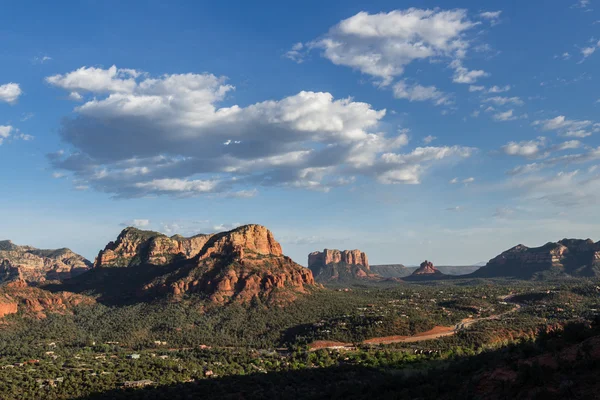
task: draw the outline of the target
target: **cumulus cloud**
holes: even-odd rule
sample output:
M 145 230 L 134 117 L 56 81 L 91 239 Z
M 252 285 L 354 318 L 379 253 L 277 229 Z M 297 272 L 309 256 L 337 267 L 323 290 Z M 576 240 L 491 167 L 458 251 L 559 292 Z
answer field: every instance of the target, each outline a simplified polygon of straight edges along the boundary
M 89 99 L 74 109 L 74 117 L 64 121 L 59 133 L 70 146 L 70 151 L 47 155 L 55 169 L 71 172 L 78 184 L 123 197 L 154 195 L 187 196 L 205 194 L 218 194 L 236 197 L 250 197 L 255 195 L 257 186 L 283 186 L 323 191 L 353 182 L 357 175 L 372 177 L 383 183 L 418 183 L 429 167 L 443 159 L 465 158 L 473 149 L 458 146 L 418 148 L 408 153 L 395 152 L 409 143 L 405 130 L 391 136 L 377 130 L 387 110 L 376 110 L 369 104 L 348 99 L 336 99 L 329 93 L 303 92 L 278 100 L 269 100 L 245 106 L 234 105 L 225 107 L 220 105 L 235 88 L 224 78 L 209 74 L 176 74 L 153 77 L 136 70 L 113 67 L 106 69 L 83 67 L 69 73 L 48 77 L 47 82 L 68 92 L 89 93 Z
M 447 10 L 410 8 L 405 10 L 394 10 L 390 12 L 372 14 L 363 11 L 338 23 L 319 39 L 303 44 L 295 44 L 288 54 L 288 58 L 298 59 L 297 53 L 306 47 L 310 50 L 321 49 L 323 57 L 335 64 L 350 67 L 380 80 L 383 86 L 391 84 L 394 78 L 403 74 L 405 67 L 415 61 L 430 59 L 463 59 L 471 44 L 467 34 L 479 23 L 469 19 L 467 11 L 462 9 Z M 467 70 L 458 74 L 457 80 L 473 81 L 482 75 L 478 72 Z
M 445 105 L 449 105 L 453 103 L 449 95 L 439 90 L 434 86 L 424 86 L 414 83 L 408 83 L 405 79 L 394 84 L 393 89 L 394 97 L 400 99 L 406 99 L 412 102 L 415 101 L 431 101 L 435 106 Z
M 526 157 L 530 158 L 539 156 L 541 151 L 545 148 L 547 141 L 545 137 L 540 137 L 536 140 L 516 142 L 512 141 L 502 147 L 503 152 L 507 155 L 516 156 Z
M 15 104 L 22 93 L 22 91 L 19 84 L 15 83 L 10 83 L 6 84 L 0 85 L 0 102 L 5 102 L 11 104 Z

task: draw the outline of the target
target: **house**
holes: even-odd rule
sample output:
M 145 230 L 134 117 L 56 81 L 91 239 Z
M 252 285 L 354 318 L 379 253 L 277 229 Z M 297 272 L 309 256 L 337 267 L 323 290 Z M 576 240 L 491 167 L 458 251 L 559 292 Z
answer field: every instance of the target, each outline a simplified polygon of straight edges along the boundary
M 140 354 L 132 354 L 128 356 L 127 357 L 127 358 L 132 359 L 138 359 L 140 358 Z
M 152 381 L 147 379 L 143 380 L 135 381 L 127 381 L 123 383 L 123 387 L 130 388 L 139 388 L 151 385 L 155 382 Z

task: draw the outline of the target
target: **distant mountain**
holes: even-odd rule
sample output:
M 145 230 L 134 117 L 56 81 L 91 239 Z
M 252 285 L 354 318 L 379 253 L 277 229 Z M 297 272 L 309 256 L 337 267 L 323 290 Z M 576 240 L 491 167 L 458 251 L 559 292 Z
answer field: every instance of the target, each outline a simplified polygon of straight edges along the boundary
M 437 269 L 444 274 L 449 275 L 457 276 L 470 274 L 478 270 L 482 266 L 473 265 L 471 266 L 436 266 Z
M 99 254 L 91 271 L 52 290 L 68 290 L 96 295 L 103 301 L 116 303 L 135 299 L 165 297 L 177 300 L 192 294 L 196 294 L 216 303 L 262 301 L 285 302 L 290 301 L 314 286 L 314 278 L 310 270 L 299 265 L 283 254 L 280 245 L 268 229 L 259 225 L 245 225 L 231 231 L 208 235 L 200 235 L 189 238 L 175 236 L 170 238 L 159 233 L 128 228 L 124 229 L 115 242 L 111 242 Z
M 401 264 L 384 264 L 382 265 L 371 265 L 370 268 L 372 272 L 384 278 L 402 278 L 411 275 L 415 268 L 410 268 L 405 266 Z
M 382 277 L 371 271 L 368 261 L 367 255 L 359 250 L 343 250 L 345 251 L 326 249 L 322 252 L 314 252 L 308 255 L 308 268 L 312 271 L 317 282 L 326 283 L 333 282 L 348 283 L 353 281 L 357 281 L 373 279 L 382 279 Z
M 577 239 L 564 239 L 558 242 L 550 242 L 540 247 L 530 248 L 520 244 L 500 254 L 470 276 L 477 277 L 510 277 L 527 279 L 563 276 L 588 277 L 600 277 L 600 242 L 595 243 L 590 239 L 585 240 Z
M 83 257 L 66 248 L 51 250 L 45 250 L 39 249 L 29 246 L 22 246 L 16 245 L 8 240 L 0 241 L 0 283 L 11 281 L 22 280 L 26 282 L 43 282 L 47 280 L 59 280 L 71 278 L 89 270 L 92 264 Z

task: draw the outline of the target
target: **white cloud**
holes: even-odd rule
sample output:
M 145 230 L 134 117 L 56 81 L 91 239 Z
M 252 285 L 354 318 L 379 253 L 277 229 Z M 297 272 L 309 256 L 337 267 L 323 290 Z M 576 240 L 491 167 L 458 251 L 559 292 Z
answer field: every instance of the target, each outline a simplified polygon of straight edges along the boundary
M 173 179 L 157 179 L 149 182 L 139 182 L 134 185 L 137 187 L 143 189 L 147 189 L 148 191 L 160 193 L 164 192 L 167 193 L 187 193 L 191 194 L 196 193 L 206 193 L 213 192 L 219 182 L 207 180 L 195 180 Z
M 492 86 L 488 91 L 488 93 L 501 93 L 509 91 L 511 89 L 511 85 L 507 85 L 502 87 L 496 86 Z
M 469 70 L 463 66 L 459 60 L 456 60 L 451 63 L 451 67 L 455 69 L 454 77 L 453 78 L 453 82 L 461 84 L 468 84 L 472 85 L 477 82 L 478 79 L 491 76 L 490 74 L 482 70 Z
M 121 223 L 120 225 L 123 226 L 130 226 L 138 228 L 146 228 L 150 226 L 151 222 L 149 219 L 134 219 L 129 221 Z
M 299 64 L 303 62 L 306 55 L 306 50 L 304 44 L 300 42 L 295 44 L 294 44 L 291 49 L 292 50 L 287 51 L 284 56 L 289 59 Z
M 489 12 L 483 12 L 479 14 L 481 18 L 488 20 L 489 20 L 492 25 L 496 25 L 500 22 L 500 18 L 502 11 L 497 11 L 491 12 L 487 11 Z
M 485 89 L 485 87 L 483 86 L 470 85 L 469 88 L 469 92 L 475 92 L 484 91 Z
M 458 9 L 450 10 L 409 8 L 405 10 L 396 10 L 386 13 L 371 14 L 364 11 L 342 21 L 333 27 L 322 38 L 305 44 L 310 49 L 321 49 L 323 57 L 335 64 L 350 67 L 370 76 L 380 79 L 382 85 L 389 85 L 395 77 L 402 75 L 405 67 L 414 61 L 437 58 L 445 58 L 454 59 L 463 58 L 470 45 L 467 33 L 478 24 L 468 18 L 466 10 Z M 297 43 L 291 51 L 297 51 L 300 47 Z
M 85 91 L 99 93 L 132 93 L 137 86 L 135 78 L 139 76 L 140 72 L 129 69 L 119 69 L 114 65 L 107 69 L 92 67 L 82 67 L 75 71 L 63 75 L 59 74 L 45 78 L 49 84 L 74 92 Z M 153 83 L 149 82 L 150 86 Z
M 436 106 L 453 104 L 449 95 L 440 91 L 434 86 L 424 86 L 414 83 L 416 84 L 407 83 L 405 79 L 396 83 L 393 88 L 394 97 L 400 99 L 406 99 L 412 102 L 415 101 L 432 101 Z
M 461 183 L 465 185 L 475 182 L 475 178 L 474 177 L 470 177 L 462 179 L 460 179 L 457 177 L 456 177 L 449 181 L 450 184 L 456 184 Z
M 42 55 L 44 56 L 35 56 L 32 61 L 33 64 L 43 64 L 47 62 L 52 60 L 52 58 L 46 55 Z
M 158 194 L 186 196 L 210 193 L 238 197 L 256 196 L 256 186 L 281 186 L 326 191 L 333 187 L 352 183 L 357 175 L 372 177 L 383 183 L 418 183 L 429 167 L 443 159 L 462 158 L 473 149 L 458 146 L 418 148 L 406 154 L 392 152 L 408 144 L 406 130 L 390 135 L 379 131 L 380 120 L 385 116 L 386 110 L 376 110 L 369 104 L 347 99 L 334 99 L 330 93 L 303 92 L 278 100 L 263 101 L 244 107 L 236 105 L 225 107 L 219 105 L 235 87 L 225 83 L 227 79 L 209 74 L 163 75 L 157 79 L 133 70 L 112 67 L 107 70 L 84 67 L 72 72 L 47 78 L 48 82 L 71 92 L 90 92 L 90 99 L 75 108 L 75 117 L 65 120 L 60 131 L 63 140 L 72 146 L 69 153 L 47 155 L 54 168 L 73 173 L 77 183 L 121 197 L 131 197 Z M 430 156 L 437 152 L 440 157 Z
M 19 84 L 15 83 L 7 83 L 9 84 L 0 85 L 0 102 L 5 102 L 11 104 L 15 104 L 22 93 L 22 91 Z
M 483 100 L 484 103 L 492 103 L 499 106 L 503 106 L 508 104 L 512 104 L 517 106 L 521 106 L 525 104 L 524 103 L 519 97 L 508 97 L 496 96 L 494 97 L 488 98 Z
M 423 143 L 427 145 L 434 141 L 436 139 L 438 139 L 435 136 L 429 135 L 424 138 L 423 139 Z
M 493 115 L 493 119 L 496 121 L 502 121 L 500 122 L 511 121 L 517 119 L 518 117 L 514 115 L 514 109 L 513 111 L 512 109 L 505 112 L 500 112 Z
M 531 124 L 538 127 L 543 131 L 557 131 L 560 136 L 582 138 L 590 136 L 594 132 L 600 131 L 600 124 L 594 122 L 589 120 L 569 120 L 563 114 L 554 118 L 545 120 L 536 120 Z
M 75 101 L 79 101 L 83 100 L 83 96 L 79 93 L 75 91 L 74 91 L 70 93 L 68 97 L 69 99 Z
M 14 128 L 11 126 L 6 126 L 0 125 L 0 145 L 2 145 L 4 141 L 5 140 L 10 137 L 11 133 L 12 132 Z
M 579 63 L 583 63 L 586 59 L 595 53 L 598 48 L 600 48 L 600 41 L 596 41 L 596 39 L 592 39 L 590 40 L 594 42 L 589 46 L 585 47 L 581 49 L 581 53 L 583 57 L 579 62 Z
M 542 150 L 546 145 L 546 140 L 544 137 L 540 137 L 536 140 L 516 142 L 510 142 L 502 147 L 503 152 L 508 155 L 515 156 L 520 156 L 529 158 L 538 156 Z
M 30 141 L 34 139 L 32 135 L 25 134 L 21 132 L 17 129 L 12 126 L 8 125 L 0 125 L 0 145 L 2 145 L 5 141 L 10 139 L 12 141 L 17 140 Z

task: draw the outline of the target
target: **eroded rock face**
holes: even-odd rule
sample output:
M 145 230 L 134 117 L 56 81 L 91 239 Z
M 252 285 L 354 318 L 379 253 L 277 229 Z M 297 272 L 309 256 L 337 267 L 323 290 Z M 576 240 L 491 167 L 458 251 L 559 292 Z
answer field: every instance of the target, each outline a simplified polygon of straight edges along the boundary
M 28 246 L 21 246 L 13 244 L 11 241 L 0 241 L 0 283 L 9 281 L 22 280 L 29 282 L 43 282 L 47 280 L 61 280 L 70 278 L 78 275 L 86 271 L 91 267 L 91 263 L 83 257 L 66 248 L 54 250 L 43 250 Z
M 123 230 L 116 241 L 109 243 L 104 250 L 100 251 L 94 263 L 94 268 L 105 267 L 126 267 L 144 264 L 165 265 L 177 259 L 190 259 L 198 254 L 212 235 L 199 235 L 187 238 L 178 235 L 171 237 L 153 231 L 145 231 L 130 227 Z
M 323 252 L 314 252 L 309 254 L 308 263 L 309 268 L 313 265 L 324 265 L 342 263 L 352 265 L 361 265 L 367 270 L 369 270 L 369 265 L 367 255 L 359 250 L 343 250 L 345 251 L 325 249 Z
M 475 273 L 475 275 L 488 277 L 503 276 L 529 278 L 538 273 L 546 273 L 565 274 L 577 276 L 598 276 L 600 271 L 600 242 L 596 243 L 589 239 L 585 240 L 575 239 L 564 239 L 558 242 L 550 242 L 543 246 L 535 248 L 530 248 L 520 244 L 500 254 Z
M 421 263 L 419 268 L 418 269 L 414 271 L 412 275 L 418 276 L 427 275 L 440 275 L 441 273 L 440 271 L 435 268 L 432 262 L 426 260 L 422 263 Z
M 0 288 L 0 318 L 6 315 L 15 313 L 21 310 L 24 314 L 39 318 L 45 318 L 49 312 L 53 312 L 62 313 L 71 312 L 72 308 L 80 304 L 92 304 L 96 301 L 89 297 L 69 292 L 62 292 L 54 293 L 34 287 L 29 286 L 24 280 L 17 280 L 6 284 Z
M 359 250 L 343 250 L 345 251 L 325 249 L 323 252 L 314 252 L 308 255 L 308 267 L 312 270 L 316 280 L 320 282 L 345 281 L 349 281 L 359 279 L 381 279 L 381 277 L 370 270 L 370 268 L 367 255 Z
M 281 247 L 269 230 L 261 225 L 246 225 L 228 232 L 213 235 L 206 243 L 197 256 L 173 273 L 159 278 L 144 287 L 144 292 L 165 292 L 180 298 L 190 293 L 201 293 L 217 303 L 236 302 L 248 302 L 254 299 L 266 300 L 293 299 L 297 294 L 306 293 L 307 289 L 314 285 L 314 279 L 311 271 L 295 263 L 288 257 L 283 255 Z

